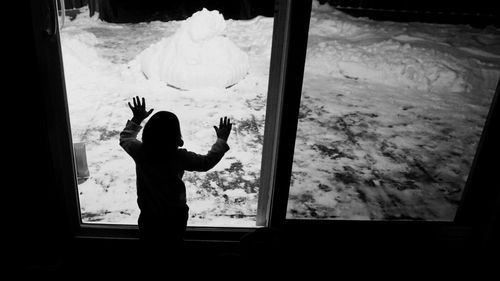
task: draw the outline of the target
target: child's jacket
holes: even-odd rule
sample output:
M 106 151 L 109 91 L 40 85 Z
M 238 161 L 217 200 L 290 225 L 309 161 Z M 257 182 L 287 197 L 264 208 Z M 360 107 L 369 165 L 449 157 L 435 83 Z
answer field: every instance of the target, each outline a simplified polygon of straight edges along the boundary
M 185 170 L 190 171 L 206 171 L 215 166 L 229 149 L 225 140 L 218 138 L 206 155 L 201 155 L 183 149 L 179 149 L 172 155 L 172 159 L 165 159 L 165 165 L 161 165 L 155 164 L 147 159 L 141 141 L 137 140 L 137 136 L 142 127 L 129 120 L 124 129 L 120 134 L 120 144 L 124 149 L 134 160 L 136 164 L 137 186 L 138 205 L 142 213 L 157 216 L 161 216 L 173 208 L 186 208 L 186 190 L 182 178 Z

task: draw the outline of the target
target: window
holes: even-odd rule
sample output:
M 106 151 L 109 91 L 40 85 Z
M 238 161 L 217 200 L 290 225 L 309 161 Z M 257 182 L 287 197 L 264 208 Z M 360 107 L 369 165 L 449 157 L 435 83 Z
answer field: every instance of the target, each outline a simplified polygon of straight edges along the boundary
M 273 17 L 258 15 L 245 15 L 249 19 L 230 20 L 238 14 L 228 8 L 221 11 L 226 20 L 222 38 L 228 38 L 248 59 L 248 72 L 241 81 L 226 88 L 209 88 L 179 89 L 180 85 L 167 85 L 168 81 L 152 78 L 155 74 L 145 68 L 145 64 L 151 64 L 161 56 L 160 51 L 152 55 L 156 48 L 168 49 L 168 42 L 185 21 L 185 16 L 163 22 L 158 20 L 134 23 L 120 23 L 119 12 L 106 17 L 119 23 L 99 20 L 105 15 L 95 13 L 92 17 L 86 5 L 70 20 L 66 19 L 60 30 L 61 49 L 73 144 L 79 148 L 79 153 L 75 150 L 77 160 L 85 157 L 87 161 L 86 177 L 79 178 L 78 190 L 82 223 L 136 224 L 139 213 L 136 200 L 135 166 L 132 160 L 117 143 L 119 135 L 131 113 L 126 104 L 136 95 L 145 97 L 148 106 L 158 111 L 165 110 L 174 112 L 179 118 L 186 149 L 202 154 L 209 150 L 216 138 L 212 125 L 217 125 L 220 117 L 227 115 L 235 125 L 228 143 L 231 149 L 215 167 L 207 172 L 186 172 L 183 177 L 186 187 L 190 216 L 188 224 L 192 226 L 255 226 L 260 178 L 261 162 L 273 27 Z M 203 6 L 190 7 L 176 7 L 186 12 L 199 12 Z M 178 15 L 171 6 L 169 11 L 163 11 L 163 18 Z M 273 13 L 273 3 L 269 2 L 264 6 Z
M 287 218 L 296 219 L 453 221 L 461 201 L 462 195 L 474 158 L 499 76 L 498 54 L 489 53 L 489 47 L 469 39 L 476 37 L 488 40 L 489 35 L 465 26 L 432 26 L 416 23 L 377 22 L 366 18 L 355 18 L 314 1 L 309 25 L 307 53 L 298 121 L 287 211 Z
M 357 136 L 365 130 L 375 135 L 381 133 L 371 126 L 378 117 L 373 114 L 391 114 L 391 112 L 371 112 L 370 109 L 391 105 L 375 103 L 371 104 L 357 96 L 346 95 L 345 91 L 354 91 L 362 88 L 379 90 L 392 88 L 390 86 L 370 80 L 375 73 L 356 64 L 336 64 L 337 70 L 330 73 L 332 81 L 339 81 L 344 88 L 336 88 L 338 102 L 334 103 L 327 99 L 318 99 L 325 104 L 321 105 L 313 97 L 325 98 L 320 94 L 329 92 L 329 84 L 311 83 L 311 79 L 318 78 L 310 75 L 319 60 L 311 60 L 311 54 L 322 55 L 322 52 L 309 52 L 312 46 L 332 51 L 338 42 L 321 43 L 321 23 L 327 31 L 332 28 L 354 33 L 350 39 L 354 41 L 360 38 L 354 37 L 359 22 L 328 21 L 327 17 L 314 20 L 315 14 L 321 13 L 322 6 L 315 4 L 311 5 L 311 1 L 296 1 L 285 0 L 276 2 L 277 15 L 273 23 L 272 47 L 270 55 L 268 96 L 267 96 L 262 148 L 262 155 L 258 195 L 256 199 L 256 212 L 255 221 L 258 226 L 279 226 L 283 223 L 306 223 L 301 219 L 320 218 L 306 221 L 335 226 L 341 222 L 323 219 L 341 219 L 350 220 L 349 226 L 356 219 L 378 219 L 367 215 L 359 216 L 346 216 L 330 215 L 331 201 L 322 201 L 307 193 L 327 193 L 336 189 L 321 182 L 317 182 L 313 185 L 300 185 L 301 168 L 308 173 L 322 171 L 304 161 L 304 154 L 315 156 L 327 166 L 335 164 L 334 160 L 346 158 L 347 152 L 339 150 L 338 146 L 329 147 L 331 135 L 326 129 L 322 139 L 311 138 L 310 144 L 306 139 L 307 125 L 318 126 L 319 116 L 328 112 L 345 140 L 358 140 Z M 126 225 L 107 225 L 91 224 L 82 222 L 79 194 L 77 192 L 77 175 L 82 175 L 81 181 L 88 181 L 84 173 L 78 174 L 77 168 L 80 152 L 85 150 L 88 162 L 95 161 L 90 159 L 99 153 L 90 154 L 87 146 L 83 147 L 80 141 L 72 140 L 70 127 L 71 107 L 66 91 L 66 83 L 73 83 L 65 80 L 61 62 L 61 50 L 55 18 L 56 11 L 52 1 L 31 1 L 34 33 L 42 79 L 47 82 L 44 86 L 50 141 L 54 168 L 58 173 L 58 186 L 65 195 L 70 222 L 76 235 L 94 235 L 115 237 L 134 236 L 134 226 Z M 466 206 L 460 205 L 460 221 L 470 225 L 473 220 L 485 214 L 482 202 L 495 192 L 487 182 L 492 176 L 492 170 L 485 162 L 488 155 L 483 148 L 475 157 L 474 164 L 466 164 L 473 167 L 464 170 L 466 175 L 472 169 L 463 200 Z M 493 63 L 482 70 L 489 82 L 484 88 L 476 87 L 477 92 L 472 91 L 464 97 L 469 101 L 473 99 L 475 92 L 484 97 L 479 104 L 464 103 L 464 108 L 457 109 L 475 108 L 480 113 L 475 115 L 475 142 L 479 140 L 488 106 L 491 105 L 489 120 L 491 124 L 484 127 L 490 132 L 494 122 L 492 118 L 497 103 L 495 98 L 491 103 L 494 85 L 493 78 L 498 78 L 498 65 Z M 462 46 L 460 50 L 474 56 L 479 62 L 495 56 L 495 48 L 487 51 Z M 336 116 L 327 110 L 331 107 L 346 106 L 348 100 L 355 101 L 357 97 L 360 103 L 351 103 L 352 107 L 360 107 L 360 112 L 366 114 L 350 115 L 347 109 L 338 112 Z M 340 165 L 339 177 L 333 172 L 334 180 L 350 182 L 348 175 L 357 180 L 365 174 L 340 173 L 350 169 Z M 109 138 L 114 133 L 107 130 L 95 130 L 91 135 L 96 140 Z M 430 38 L 419 40 L 403 33 L 391 39 L 395 41 L 424 42 Z M 222 232 L 226 238 L 239 233 L 230 227 Z M 437 82 L 446 82 L 455 76 L 435 76 Z M 373 44 L 380 34 L 375 32 L 365 43 Z M 484 130 L 482 140 L 491 147 L 491 139 Z M 472 162 L 476 148 L 468 148 L 469 154 L 467 161 Z M 127 109 L 124 105 L 127 100 L 116 101 L 122 104 L 123 111 L 114 114 L 124 116 Z M 399 109 L 403 112 L 416 110 L 405 104 Z M 346 19 L 354 20 L 342 13 L 332 12 L 335 16 Z M 188 234 L 196 236 L 196 231 L 204 228 L 191 227 Z M 366 155 L 367 151 L 359 149 L 351 152 L 356 155 Z M 389 153 L 394 152 L 394 147 L 387 143 L 385 147 Z M 395 94 L 391 102 L 401 102 L 401 97 Z M 120 131 L 125 117 L 115 124 Z M 365 19 L 364 26 L 379 24 Z M 379 219 L 405 219 L 404 215 L 395 218 L 385 217 Z M 407 80 L 397 81 L 411 85 L 411 79 Z M 360 198 L 360 193 L 353 193 L 352 198 Z M 427 122 L 432 124 L 439 121 L 431 118 Z M 352 45 L 354 51 L 364 45 Z M 331 180 L 320 175 L 317 180 Z M 411 45 L 403 44 L 404 48 L 411 49 Z M 309 36 L 311 30 L 316 32 L 315 36 Z M 401 172 L 396 164 L 395 174 Z M 376 221 L 375 225 L 388 225 Z M 397 29 L 397 24 L 387 30 Z M 381 144 L 372 148 L 382 149 Z M 377 184 L 372 178 L 368 183 Z M 396 75 L 390 71 L 384 75 Z M 320 87 L 315 91 L 311 91 L 315 86 Z M 448 95 L 448 97 L 457 98 L 460 96 Z M 116 76 L 124 73 L 115 71 Z M 93 42 L 92 39 L 79 42 Z M 382 133 L 390 133 L 387 128 Z M 447 132 L 451 136 L 457 132 Z M 313 15 L 310 22 L 311 7 Z M 370 55 L 365 58 L 370 62 Z M 100 104 L 93 104 L 97 109 Z M 221 239 L 216 234 L 214 239 Z M 430 98 L 438 98 L 429 94 Z M 363 143 L 365 149 L 369 145 Z M 111 152 L 103 150 L 103 154 Z M 94 173 L 90 169 L 90 177 Z M 426 115 L 421 115 L 425 121 Z M 451 99 L 453 105 L 456 100 Z

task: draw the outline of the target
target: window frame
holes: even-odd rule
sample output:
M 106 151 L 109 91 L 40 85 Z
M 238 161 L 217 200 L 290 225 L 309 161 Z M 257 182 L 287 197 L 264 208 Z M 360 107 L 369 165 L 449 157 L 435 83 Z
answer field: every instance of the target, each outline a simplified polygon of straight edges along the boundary
M 494 176 L 495 172 L 493 167 L 488 164 L 497 161 L 491 152 L 496 149 L 495 144 L 500 142 L 492 130 L 498 127 L 498 97 L 500 93 L 500 77 L 495 91 L 474 157 L 455 218 L 451 221 L 409 221 L 397 220 L 391 221 L 341 220 L 305 219 L 286 219 L 287 205 L 293 161 L 294 149 L 304 69 L 304 62 L 298 68 L 285 68 L 287 80 L 284 84 L 287 94 L 284 98 L 287 105 L 283 107 L 282 118 L 289 121 L 288 126 L 284 124 L 281 128 L 279 138 L 280 148 L 277 159 L 283 159 L 278 165 L 275 189 L 278 193 L 276 198 L 272 200 L 278 207 L 276 220 L 278 226 L 294 229 L 302 228 L 311 229 L 317 228 L 325 230 L 330 229 L 334 232 L 343 231 L 351 232 L 360 229 L 367 231 L 380 228 L 395 229 L 425 229 L 424 232 L 433 232 L 440 235 L 450 235 L 462 238 L 467 237 L 471 230 L 485 224 L 493 222 L 495 215 L 495 200 L 499 200 L 500 192 L 490 183 L 495 182 Z M 307 48 L 309 22 L 311 14 L 311 1 L 292 1 L 290 16 L 291 21 L 288 25 L 288 32 L 296 36 L 290 36 L 287 43 L 295 48 L 289 48 L 287 56 L 305 60 Z M 291 89 L 290 85 L 297 86 L 297 81 L 301 81 L 299 89 Z
M 64 193 L 67 220 L 71 233 L 80 238 L 88 237 L 115 238 L 131 239 L 138 238 L 138 225 L 108 224 L 91 224 L 82 222 L 77 181 L 74 155 L 67 99 L 57 16 L 56 4 L 54 0 L 44 1 L 31 1 L 31 10 L 33 21 L 33 33 L 38 60 L 38 64 L 44 74 L 43 78 L 45 94 L 44 98 L 49 128 L 49 148 L 53 158 L 54 169 L 59 172 L 57 176 L 59 192 Z M 276 113 L 281 111 L 284 79 L 282 74 L 286 65 L 286 55 L 288 28 L 290 21 L 290 12 L 291 0 L 275 1 L 275 19 L 273 31 L 272 51 L 266 116 L 277 117 Z M 263 153 L 261 170 L 264 174 L 261 178 L 262 187 L 259 191 L 257 221 L 256 227 L 237 227 L 187 226 L 186 239 L 202 239 L 202 237 L 213 236 L 209 233 L 224 233 L 216 236 L 229 240 L 239 239 L 242 235 L 251 232 L 260 227 L 266 227 L 270 226 L 269 220 L 273 187 L 272 174 L 264 171 L 270 171 L 273 165 L 270 160 L 275 153 Z M 280 126 L 279 122 L 272 122 L 271 118 L 266 118 L 265 131 L 265 138 L 263 151 L 275 151 L 277 147 L 276 137 Z
M 268 220 L 264 223 L 271 227 L 281 227 L 285 221 L 291 172 L 300 104 L 303 76 L 307 45 L 310 13 L 312 4 L 312 0 L 301 0 L 299 1 L 282 1 L 279 11 L 283 11 L 283 17 L 277 20 L 279 26 L 276 30 L 277 46 L 273 44 L 269 93 L 277 92 L 277 95 L 269 95 L 269 98 L 276 97 L 277 106 L 268 106 L 266 116 L 266 128 L 264 140 L 262 171 L 262 186 L 267 187 L 267 193 L 258 195 L 267 196 L 262 202 L 268 201 L 267 216 L 259 216 Z M 279 67 L 275 65 L 279 63 Z M 259 221 L 258 223 L 265 224 Z
M 258 199 L 257 224 L 256 228 L 212 227 L 187 227 L 186 240 L 198 241 L 202 240 L 234 242 L 239 240 L 244 235 L 260 227 L 294 229 L 323 229 L 327 232 L 333 232 L 382 231 L 401 228 L 414 229 L 442 236 L 453 236 L 457 239 L 465 239 L 476 226 L 489 220 L 493 217 L 494 201 L 498 196 L 498 191 L 488 182 L 493 182 L 494 170 L 487 162 L 494 158 L 489 152 L 499 140 L 494 138 L 493 128 L 498 126 L 498 87 L 481 137 L 463 195 L 462 201 L 455 220 L 450 222 L 379 221 L 344 221 L 336 220 L 286 219 L 289 189 L 300 103 L 312 0 L 276 0 L 267 106 L 261 172 L 261 188 Z M 93 224 L 83 223 L 81 219 L 76 174 L 69 116 L 57 23 L 57 13 L 54 0 L 30 0 L 33 25 L 33 32 L 44 96 L 44 105 L 48 126 L 49 147 L 56 180 L 55 188 L 65 197 L 66 216 L 68 227 L 74 238 L 138 239 L 138 229 L 136 225 Z

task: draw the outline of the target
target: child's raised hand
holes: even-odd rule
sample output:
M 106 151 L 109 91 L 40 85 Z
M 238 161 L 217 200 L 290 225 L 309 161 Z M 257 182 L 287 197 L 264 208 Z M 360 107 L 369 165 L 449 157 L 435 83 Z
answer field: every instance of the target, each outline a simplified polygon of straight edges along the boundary
M 232 128 L 232 124 L 230 123 L 230 119 L 229 119 L 226 117 L 222 118 L 220 118 L 220 122 L 219 127 L 215 126 L 214 127 L 217 137 L 225 140 L 226 142 L 228 138 Z
M 142 99 L 142 103 L 141 105 L 141 101 L 137 95 L 133 100 L 133 107 L 128 101 L 128 106 L 129 106 L 133 113 L 133 117 L 131 121 L 139 125 L 145 119 L 152 113 L 154 109 L 150 109 L 149 111 L 146 111 L 146 106 L 144 96 Z

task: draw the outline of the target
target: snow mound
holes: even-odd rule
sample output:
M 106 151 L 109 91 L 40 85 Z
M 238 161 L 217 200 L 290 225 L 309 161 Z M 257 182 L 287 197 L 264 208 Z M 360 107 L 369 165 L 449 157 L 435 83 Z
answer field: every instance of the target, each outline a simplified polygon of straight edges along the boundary
M 451 55 L 431 49 L 415 47 L 405 43 L 401 43 L 393 40 L 385 40 L 368 44 L 353 44 L 349 42 L 340 40 L 332 40 L 317 44 L 308 48 L 306 64 L 306 71 L 338 78 L 345 78 L 360 81 L 372 82 L 424 91 L 435 91 L 446 90 L 452 92 L 467 91 L 470 87 L 465 77 L 467 70 Z
M 142 71 L 149 79 L 162 81 L 177 88 L 190 90 L 210 87 L 225 88 L 234 85 L 246 76 L 249 68 L 248 56 L 224 35 L 226 24 L 222 15 L 217 10 L 209 11 L 205 8 L 184 21 L 174 35 L 170 36 L 151 46 L 139 55 Z
M 90 33 L 83 33 L 70 36 L 61 36 L 61 44 L 64 66 L 65 75 L 74 78 L 72 77 L 88 76 L 94 74 L 93 68 L 97 67 L 101 60 L 100 59 L 94 46 L 97 44 L 97 40 L 96 36 Z M 73 80 L 69 79 L 70 83 Z

